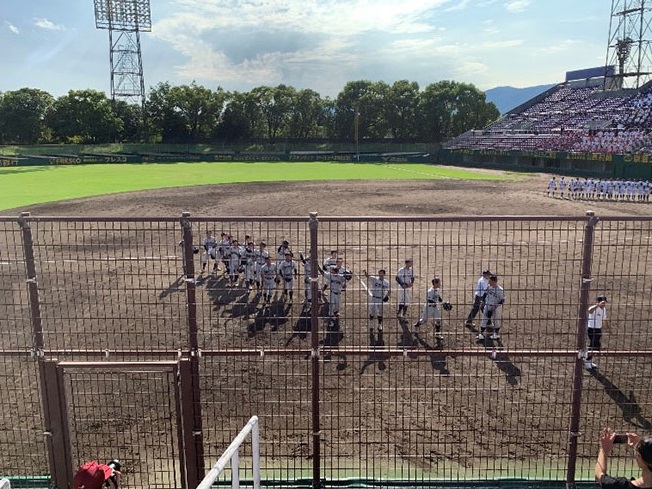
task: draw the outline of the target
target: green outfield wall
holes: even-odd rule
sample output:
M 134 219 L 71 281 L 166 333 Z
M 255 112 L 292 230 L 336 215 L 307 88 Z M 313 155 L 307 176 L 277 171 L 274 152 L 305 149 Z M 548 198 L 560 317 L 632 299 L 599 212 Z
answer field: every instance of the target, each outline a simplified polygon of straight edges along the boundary
M 194 162 L 238 162 L 257 161 L 300 162 L 323 161 L 381 163 L 408 163 L 449 164 L 459 166 L 553 173 L 611 178 L 652 179 L 652 156 L 534 151 L 511 151 L 490 149 L 478 150 L 457 149 L 459 150 L 437 149 L 430 153 L 417 152 L 387 153 L 317 152 L 246 152 L 190 153 L 96 154 L 62 155 L 64 154 L 39 155 L 0 156 L 0 167 L 46 166 L 100 164 L 132 164 Z

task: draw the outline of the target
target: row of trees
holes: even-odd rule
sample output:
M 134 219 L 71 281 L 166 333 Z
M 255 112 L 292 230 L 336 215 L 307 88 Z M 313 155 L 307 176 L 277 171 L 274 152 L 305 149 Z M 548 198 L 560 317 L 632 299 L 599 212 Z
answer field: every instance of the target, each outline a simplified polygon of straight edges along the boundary
M 347 83 L 335 99 L 324 98 L 311 89 L 298 90 L 286 85 L 256 87 L 248 92 L 229 92 L 219 88 L 215 91 L 196 84 L 173 86 L 168 83 L 160 83 L 151 89 L 144 107 L 111 100 L 102 92 L 91 90 L 74 90 L 56 99 L 45 91 L 27 88 L 0 94 L 0 144 L 136 142 L 203 142 L 263 139 L 273 142 L 282 139 L 305 140 L 319 138 L 342 141 L 391 138 L 395 140 L 434 143 L 441 142 L 474 128 L 482 128 L 499 117 L 499 112 L 493 103 L 487 103 L 484 93 L 471 84 L 444 81 L 432 84 L 421 90 L 418 83 L 404 80 L 391 84 L 361 80 Z

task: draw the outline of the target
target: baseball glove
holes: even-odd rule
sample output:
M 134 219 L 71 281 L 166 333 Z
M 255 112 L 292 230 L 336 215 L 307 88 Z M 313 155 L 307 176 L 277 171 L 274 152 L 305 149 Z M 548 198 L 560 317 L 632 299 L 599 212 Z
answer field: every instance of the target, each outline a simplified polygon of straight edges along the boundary
M 275 278 L 275 283 L 278 284 L 280 283 L 280 280 L 277 276 L 277 278 Z
M 344 276 L 346 281 L 350 281 L 353 277 L 352 272 L 351 272 L 348 270 L 347 269 L 344 273 Z
M 488 319 L 492 318 L 493 314 L 493 309 L 489 309 L 489 311 L 488 309 L 485 315 L 487 319 Z
M 196 246 L 193 247 L 193 252 L 194 254 L 198 254 L 199 252 L 199 248 Z
M 385 296 L 383 299 L 383 302 L 389 302 L 389 298 L 390 300 L 389 296 Z
M 444 303 L 443 301 L 442 308 L 446 311 L 450 311 L 453 309 L 453 305 L 450 302 L 446 301 Z

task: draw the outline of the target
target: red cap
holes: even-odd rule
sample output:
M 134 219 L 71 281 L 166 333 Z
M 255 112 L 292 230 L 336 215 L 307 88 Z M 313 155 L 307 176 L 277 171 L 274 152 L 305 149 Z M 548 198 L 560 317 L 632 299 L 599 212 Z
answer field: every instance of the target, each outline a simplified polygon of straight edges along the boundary
M 73 489 L 101 489 L 106 480 L 113 475 L 113 469 L 107 465 L 97 463 L 99 462 L 91 461 L 84 464 L 76 473 L 73 480 Z

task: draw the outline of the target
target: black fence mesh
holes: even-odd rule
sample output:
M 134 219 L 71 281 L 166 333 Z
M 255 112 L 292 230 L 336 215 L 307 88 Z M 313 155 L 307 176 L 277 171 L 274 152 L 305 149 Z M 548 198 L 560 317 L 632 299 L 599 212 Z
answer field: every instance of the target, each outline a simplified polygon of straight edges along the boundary
M 648 435 L 652 430 L 652 406 L 649 326 L 652 297 L 651 219 L 605 218 L 587 228 L 587 218 L 519 217 L 471 218 L 205 218 L 127 219 L 39 218 L 0 218 L 0 394 L 6 406 L 0 417 L 0 473 L 14 477 L 51 473 L 43 432 L 51 407 L 42 388 L 40 362 L 58 360 L 62 366 L 62 427 L 69 437 L 69 463 L 73 468 L 88 459 L 122 458 L 126 463 L 124 487 L 182 487 L 188 475 L 188 439 L 195 439 L 197 455 L 210 468 L 252 414 L 260 417 L 263 479 L 281 484 L 313 479 L 315 466 L 325 482 L 346 479 L 411 482 L 523 479 L 564 482 L 573 466 L 576 481 L 591 479 L 599 431 L 604 425 Z M 236 255 L 255 257 L 261 241 L 276 266 L 286 260 L 282 244 L 287 240 L 297 270 L 292 282 L 274 282 L 268 304 L 255 266 Z M 598 369 L 584 370 L 584 327 L 579 314 L 595 303 L 597 295 L 607 295 L 608 324 L 603 330 L 602 349 L 591 357 Z M 476 282 L 485 268 L 496 274 L 506 297 L 500 315 L 483 325 L 481 313 L 469 320 Z M 195 378 L 189 391 L 181 389 L 174 369 L 147 369 L 146 362 L 174 361 L 192 358 Z M 441 297 L 453 305 L 449 312 L 439 305 L 440 327 L 423 315 L 429 286 L 439 277 Z M 400 287 L 394 276 L 410 257 L 414 282 L 405 312 L 399 310 Z M 392 292 L 369 318 L 375 288 L 367 275 L 377 276 L 383 268 Z M 309 260 L 311 249 L 317 251 L 316 322 L 306 298 L 313 292 L 302 257 Z M 632 471 L 631 453 L 617 447 L 610 471 Z M 251 479 L 251 446 L 241 448 L 242 478 Z M 221 243 L 221 233 L 255 245 L 249 252 Z M 198 415 L 201 426 L 193 436 L 184 439 L 184 420 Z M 216 253 L 206 258 L 203 240 L 209 234 L 217 239 Z M 326 259 L 339 257 L 347 273 L 330 271 Z M 592 239 L 589 279 L 584 278 L 587 239 Z M 573 402 L 579 403 L 579 433 L 572 433 Z M 329 273 L 344 277 L 339 295 Z

